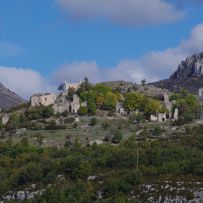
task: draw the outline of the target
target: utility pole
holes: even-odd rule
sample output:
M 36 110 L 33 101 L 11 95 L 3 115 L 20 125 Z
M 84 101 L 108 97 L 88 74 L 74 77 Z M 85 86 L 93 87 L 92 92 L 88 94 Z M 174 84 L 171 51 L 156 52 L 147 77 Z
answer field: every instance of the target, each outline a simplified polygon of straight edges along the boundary
M 138 140 L 138 135 L 137 137 L 137 171 L 139 168 L 139 148 L 138 150 L 139 145 Z

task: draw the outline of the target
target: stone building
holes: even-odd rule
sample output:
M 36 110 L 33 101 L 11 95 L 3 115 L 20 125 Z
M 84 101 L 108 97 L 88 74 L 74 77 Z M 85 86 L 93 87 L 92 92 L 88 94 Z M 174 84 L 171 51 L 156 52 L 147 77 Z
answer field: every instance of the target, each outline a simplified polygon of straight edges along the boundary
M 49 93 L 41 94 L 37 94 L 33 95 L 30 99 L 31 106 L 33 107 L 46 106 L 53 105 L 53 110 L 54 108 L 55 113 L 62 113 L 66 111 L 68 112 L 77 113 L 80 107 L 81 106 L 85 106 L 88 104 L 85 102 L 80 103 L 80 99 L 78 95 L 76 94 L 75 93 L 72 97 L 68 96 L 67 92 L 63 92 L 65 93 L 55 94 Z
M 63 93 L 59 95 L 56 100 L 53 107 L 56 114 L 57 113 L 62 113 L 66 111 L 69 112 L 73 113 L 77 113 L 80 108 L 81 104 L 80 103 L 80 99 L 78 95 L 76 94 L 75 93 L 72 97 L 68 97 L 67 94 Z
M 118 112 L 120 114 L 125 114 L 126 113 L 124 108 L 123 107 L 122 103 L 121 102 L 117 102 L 116 107 L 116 112 Z
M 166 108 L 168 111 L 168 115 L 167 116 L 168 118 L 172 118 L 172 112 L 173 104 L 172 103 L 169 99 L 169 95 L 167 94 L 163 94 L 164 102 L 164 104 Z
M 174 111 L 173 118 L 174 120 L 178 120 L 179 116 L 179 109 L 177 108 L 176 107 Z
M 31 101 L 31 105 L 32 107 L 41 106 L 46 106 L 53 105 L 57 97 L 57 95 L 56 94 L 48 93 L 44 93 L 42 94 L 36 94 L 32 96 L 31 95 L 30 103 Z
M 165 122 L 167 120 L 166 113 L 157 113 L 159 114 L 154 114 L 150 115 L 150 121 L 155 122 Z
M 200 105 L 201 106 L 201 110 L 200 119 L 203 120 L 203 88 L 200 88 L 198 92 L 199 94 L 198 93 Z
M 203 104 L 203 88 L 200 88 L 198 92 L 200 94 L 198 95 L 199 97 L 201 107 L 202 108 Z M 201 110 L 202 110 L 202 109 L 201 109 Z

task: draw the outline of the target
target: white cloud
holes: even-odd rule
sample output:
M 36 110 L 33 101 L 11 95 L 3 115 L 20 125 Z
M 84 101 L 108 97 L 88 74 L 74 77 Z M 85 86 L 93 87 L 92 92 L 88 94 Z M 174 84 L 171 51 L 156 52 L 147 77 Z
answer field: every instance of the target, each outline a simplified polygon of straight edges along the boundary
M 85 77 L 89 78 L 91 82 L 95 83 L 98 82 L 114 80 L 123 80 L 140 82 L 142 79 L 147 78 L 145 79 L 150 79 L 150 78 L 145 72 L 142 66 L 139 61 L 127 60 L 118 63 L 118 65 L 114 67 L 102 67 L 98 65 L 95 61 L 81 61 L 83 62 L 78 61 L 64 65 L 57 70 L 54 74 L 53 76 L 53 80 L 56 81 L 60 82 L 66 80 L 72 82 L 76 82 Z M 155 80 L 155 78 L 152 79 Z
M 62 10 L 70 17 L 77 20 L 89 20 L 106 19 L 112 22 L 125 25 L 136 25 L 134 26 L 151 25 L 172 22 L 182 19 L 184 17 L 184 13 L 180 11 L 172 4 L 163 0 L 56 0 L 57 3 Z
M 192 54 L 197 53 L 203 51 L 203 23 L 193 28 L 188 39 L 182 40 L 178 46 L 174 48 L 169 48 L 165 50 L 161 51 L 153 51 L 148 53 L 141 58 L 136 60 L 123 60 L 119 62 L 115 67 L 104 67 L 100 66 L 94 61 L 75 61 L 75 62 L 66 64 L 58 68 L 52 75 L 45 78 L 39 73 L 31 69 L 26 69 L 11 67 L 0 67 L 0 81 L 6 86 L 17 93 L 25 98 L 27 98 L 34 93 L 52 91 L 52 92 L 56 90 L 58 84 L 59 84 L 65 80 L 72 82 L 76 82 L 85 77 L 89 78 L 91 82 L 96 82 L 114 80 L 124 80 L 128 81 L 139 82 L 143 79 L 147 79 L 148 82 L 154 81 L 160 79 L 168 78 L 171 73 L 177 69 L 178 64 L 188 56 Z
M 39 73 L 35 71 L 30 69 L 26 69 L 11 67 L 1 67 L 0 65 L 0 82 L 5 86 L 15 92 L 22 97 L 26 99 L 28 99 L 31 94 L 47 91 L 49 91 L 53 88 L 51 86 L 48 82 L 46 78 L 42 77 Z
M 99 81 L 102 77 L 101 73 L 102 69 L 100 69 L 96 63 L 97 62 L 83 61 L 75 61 L 75 62 L 67 64 L 66 64 L 62 66 L 54 72 L 53 76 L 53 80 L 59 82 L 67 80 L 67 81 L 76 82 L 85 77 L 86 77 L 90 78 L 92 82 Z
M 196 53 L 194 52 L 199 52 L 203 51 L 203 23 L 202 23 L 198 25 L 193 28 L 190 34 L 190 38 L 186 40 L 183 40 L 180 45 L 179 48 L 181 51 L 186 53 L 187 54 Z
M 191 10 L 191 6 L 192 7 L 196 8 L 196 6 L 201 6 L 203 2 L 203 0 L 166 0 L 170 3 L 173 3 L 174 4 L 180 8 L 190 7 Z
M 56 80 L 60 81 L 60 79 L 64 80 L 77 81 L 85 76 L 89 77 L 92 82 L 104 81 L 109 80 L 125 80 L 129 81 L 138 82 L 145 78 L 149 82 L 155 81 L 155 80 L 167 78 L 175 71 L 182 60 L 191 55 L 203 51 L 203 23 L 193 28 L 188 39 L 184 40 L 180 42 L 179 46 L 161 51 L 153 51 L 149 52 L 141 58 L 136 60 L 125 60 L 121 61 L 114 67 L 101 67 L 95 62 L 89 62 L 87 61 L 70 63 L 61 67 L 56 71 L 55 78 Z
M 163 51 L 156 51 L 150 52 L 144 56 L 141 60 L 143 64 L 144 67 L 146 67 L 147 71 L 152 73 L 159 77 L 161 79 L 166 78 L 175 71 L 182 60 L 185 60 L 185 58 L 193 54 L 198 53 L 203 51 L 203 34 L 202 36 L 203 30 L 203 23 L 201 23 L 193 28 L 188 39 L 182 40 L 178 46 L 174 48 L 169 48 Z

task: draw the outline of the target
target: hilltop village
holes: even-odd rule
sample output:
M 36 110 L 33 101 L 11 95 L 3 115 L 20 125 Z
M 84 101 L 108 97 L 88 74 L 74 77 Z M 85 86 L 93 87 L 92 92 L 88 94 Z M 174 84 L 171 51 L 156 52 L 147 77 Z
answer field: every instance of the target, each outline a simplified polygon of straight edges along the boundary
M 143 93 L 144 93 L 151 88 L 152 92 L 151 97 L 157 97 L 157 100 L 151 100 L 151 102 L 155 102 L 154 105 L 159 105 L 163 107 L 162 109 L 158 107 L 151 110 L 150 114 L 148 118 L 151 121 L 165 122 L 167 119 L 178 120 L 178 108 L 175 108 L 175 100 L 169 101 L 169 93 L 165 90 L 166 91 L 153 87 L 148 87 L 143 85 L 143 87 L 139 88 L 139 91 L 133 90 L 134 85 L 131 83 L 127 83 L 130 87 L 124 87 L 119 90 L 117 88 L 117 98 L 113 98 L 115 105 L 113 103 L 112 108 L 107 106 L 106 111 L 109 107 L 111 110 L 115 110 L 116 113 L 121 115 L 134 114 L 138 115 L 142 113 L 140 109 L 135 107 L 129 108 L 125 105 L 125 97 L 124 95 L 131 92 L 136 97 L 132 98 L 132 102 L 138 102 L 136 96 L 138 97 L 145 96 L 138 92 L 142 89 Z M 76 114 L 83 108 L 87 108 L 89 102 L 85 99 L 81 99 L 79 94 L 77 93 L 81 86 L 86 84 L 82 83 L 83 82 L 78 83 L 68 83 L 65 81 L 60 88 L 61 92 L 56 94 L 52 93 L 43 93 L 33 95 L 30 99 L 30 103 L 32 107 L 48 106 L 52 104 L 55 114 L 59 113 L 70 112 Z M 96 96 L 98 97 L 102 95 L 102 91 L 110 92 L 111 89 L 107 86 L 102 84 L 98 84 L 94 86 L 99 90 Z M 159 93 L 155 92 L 153 96 L 153 90 L 160 91 Z M 160 99 L 160 104 L 156 103 Z M 124 82 L 120 81 L 121 85 Z M 100 99 L 96 98 L 98 100 Z M 115 95 L 110 95 L 113 96 Z
M 203 88 L 199 89 L 199 95 L 195 96 L 183 89 L 178 93 L 173 93 L 165 89 L 159 88 L 152 85 L 145 84 L 145 81 L 138 85 L 131 82 L 117 81 L 94 84 L 90 84 L 87 78 L 86 78 L 78 83 L 67 83 L 66 81 L 58 87 L 58 93 L 39 93 L 30 97 L 30 102 L 26 104 L 26 108 L 23 108 L 15 113 L 11 111 L 10 113 L 5 112 L 1 112 L 2 128 L 12 128 L 12 124 L 13 116 L 20 123 L 19 119 L 31 120 L 32 125 L 36 124 L 38 119 L 43 117 L 44 112 L 51 115 L 55 115 L 56 118 L 62 115 L 72 115 L 77 121 L 85 117 L 95 116 L 102 117 L 102 115 L 109 115 L 109 118 L 114 115 L 119 119 L 124 119 L 133 118 L 134 123 L 149 123 L 153 122 L 157 123 L 174 122 L 182 124 L 202 118 L 201 110 L 203 98 Z M 26 122 L 20 124 L 21 128 L 27 129 Z M 23 118 L 27 116 L 32 118 Z M 65 122 L 57 122 L 62 124 Z
M 129 82 L 117 81 L 95 84 L 90 84 L 87 79 L 75 84 L 64 82 L 58 89 L 58 93 L 42 93 L 31 96 L 30 102 L 11 109 L 0 112 L 2 123 L 0 127 L 0 150 L 4 149 L 4 155 L 0 157 L 0 202 L 16 201 L 21 202 L 31 201 L 37 199 L 53 202 L 73 202 L 70 196 L 61 196 L 73 190 L 76 194 L 74 202 L 80 202 L 78 198 L 84 202 L 99 202 L 103 199 L 106 203 L 118 198 L 115 202 L 120 202 L 120 197 L 124 202 L 141 199 L 145 202 L 187 202 L 186 200 L 199 203 L 202 198 L 203 190 L 199 189 L 203 187 L 202 154 L 203 145 L 202 130 L 202 118 L 201 111 L 203 95 L 203 89 L 199 89 L 199 96 L 194 95 L 183 89 L 177 93 L 173 93 L 165 89 L 155 87 L 151 85 L 147 85 L 144 81 L 139 85 Z M 55 194 L 50 199 L 50 194 Z M 82 188 L 85 192 L 80 192 Z M 60 200 L 65 197 L 65 201 Z

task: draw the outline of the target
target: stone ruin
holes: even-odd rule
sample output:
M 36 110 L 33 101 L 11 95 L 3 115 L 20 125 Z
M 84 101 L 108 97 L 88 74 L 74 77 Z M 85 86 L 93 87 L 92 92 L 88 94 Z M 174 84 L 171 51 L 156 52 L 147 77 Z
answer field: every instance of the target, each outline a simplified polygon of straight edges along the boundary
M 86 107 L 86 103 L 85 102 L 81 103 L 80 100 L 79 96 L 77 94 L 71 95 L 73 96 L 68 96 L 68 90 L 69 92 L 70 88 L 74 88 L 76 91 L 81 83 L 67 83 L 65 80 L 64 86 L 63 88 L 64 92 L 55 94 L 54 93 L 50 93 L 36 94 L 32 96 L 31 95 L 30 102 L 32 107 L 43 106 L 48 106 L 52 105 L 55 113 L 62 113 L 66 111 L 69 112 L 73 113 L 77 113 L 81 105 Z
M 80 108 L 81 104 L 80 106 L 80 99 L 78 95 L 76 94 L 75 93 L 72 97 L 68 97 L 66 93 L 62 93 L 62 94 L 58 96 L 54 103 L 54 106 L 53 106 L 55 113 L 62 113 L 66 111 L 73 113 L 77 113 Z
M 41 106 L 46 106 L 53 105 L 56 100 L 57 96 L 57 94 L 49 93 L 44 93 L 40 94 L 36 94 L 31 97 L 30 102 L 32 107 Z
M 165 122 L 167 119 L 178 120 L 179 115 L 179 111 L 178 108 L 173 109 L 175 102 L 176 101 L 170 101 L 169 99 L 169 95 L 165 93 L 163 95 L 163 101 L 166 108 L 168 112 L 166 113 L 162 113 L 154 114 L 150 116 L 150 121 L 152 121 Z
M 168 120 L 166 119 L 178 120 L 179 115 L 179 111 L 178 108 L 173 109 L 175 102 L 176 101 L 170 101 L 169 99 L 169 95 L 165 93 L 162 94 L 163 100 L 163 102 L 168 112 L 166 113 L 159 113 L 150 115 L 150 121 L 155 122 L 164 122 Z M 122 103 L 117 101 L 116 110 L 117 113 L 122 115 L 127 114 L 127 113 L 124 108 Z M 203 92 L 202 90 L 202 94 L 203 96 Z M 132 112 L 130 113 L 134 113 L 136 112 Z

